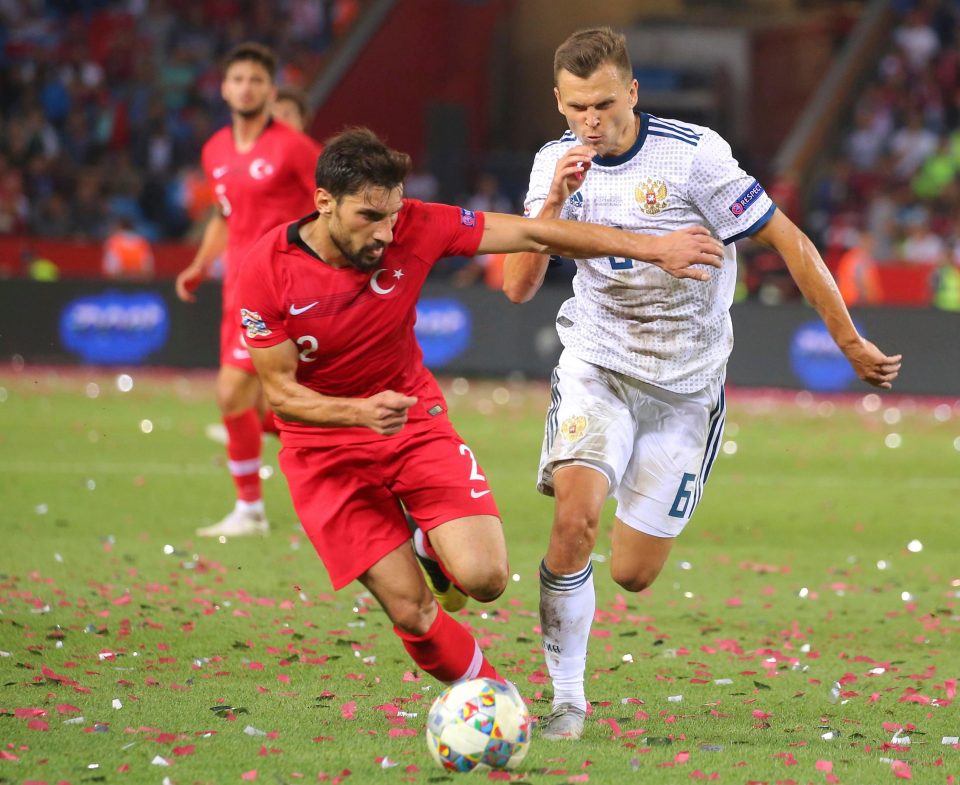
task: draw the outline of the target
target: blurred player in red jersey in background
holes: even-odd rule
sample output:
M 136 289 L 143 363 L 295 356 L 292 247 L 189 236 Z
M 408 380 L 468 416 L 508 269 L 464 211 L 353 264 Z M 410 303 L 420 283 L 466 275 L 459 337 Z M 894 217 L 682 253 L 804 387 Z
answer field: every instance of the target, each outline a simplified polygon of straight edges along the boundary
M 699 227 L 653 238 L 578 222 L 537 220 L 404 199 L 402 184 L 410 169 L 410 157 L 386 147 L 371 131 L 354 128 L 328 141 L 316 167 L 315 212 L 264 235 L 245 258 L 239 275 L 236 318 L 244 327 L 247 344 L 282 433 L 280 460 L 298 516 L 325 565 L 335 590 L 358 578 L 384 608 L 410 656 L 425 671 L 444 682 L 497 674 L 469 632 L 435 601 L 450 587 L 427 584 L 416 560 L 430 559 L 446 581 L 480 601 L 492 601 L 504 591 L 508 572 L 506 548 L 500 518 L 486 478 L 473 453 L 453 429 L 440 388 L 425 366 L 414 332 L 417 298 L 434 263 L 442 257 L 528 250 L 572 256 L 612 255 L 649 261 L 679 277 L 708 279 L 707 269 L 689 264 L 718 265 L 723 247 Z M 413 548 L 404 508 L 416 526 Z
M 215 133 L 202 148 L 202 164 L 219 206 L 206 227 L 200 246 L 191 264 L 177 276 L 177 295 L 186 302 L 195 302 L 194 289 L 205 279 L 209 266 L 224 253 L 223 310 L 220 339 L 220 369 L 217 380 L 217 399 L 227 436 L 228 465 L 236 486 L 237 501 L 233 510 L 217 524 L 198 530 L 198 535 L 216 537 L 264 534 L 270 530 L 263 506 L 260 481 L 262 417 L 256 406 L 262 392 L 236 318 L 235 289 L 240 263 L 248 249 L 269 230 L 292 215 L 306 213 L 313 204 L 314 183 L 310 174 L 321 148 L 310 138 L 271 118 L 276 60 L 269 48 L 256 43 L 241 43 L 224 60 L 221 94 L 232 113 L 232 124 Z
M 294 129 L 301 132 L 305 131 L 308 114 L 308 109 L 305 96 L 300 90 L 290 87 L 281 87 L 277 89 L 276 96 L 271 107 L 271 111 L 273 119 L 284 123 Z

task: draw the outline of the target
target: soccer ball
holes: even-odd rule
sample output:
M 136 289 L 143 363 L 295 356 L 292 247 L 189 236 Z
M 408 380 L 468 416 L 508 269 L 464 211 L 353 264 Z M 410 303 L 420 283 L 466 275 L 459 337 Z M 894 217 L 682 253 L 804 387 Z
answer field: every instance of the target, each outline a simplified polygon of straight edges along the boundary
M 512 769 L 520 764 L 528 752 L 530 733 L 530 718 L 522 698 L 514 686 L 487 678 L 481 678 L 455 684 L 445 689 L 435 700 L 429 712 L 426 733 L 428 747 L 434 760 L 445 769 L 457 772 L 468 772 L 473 770 Z

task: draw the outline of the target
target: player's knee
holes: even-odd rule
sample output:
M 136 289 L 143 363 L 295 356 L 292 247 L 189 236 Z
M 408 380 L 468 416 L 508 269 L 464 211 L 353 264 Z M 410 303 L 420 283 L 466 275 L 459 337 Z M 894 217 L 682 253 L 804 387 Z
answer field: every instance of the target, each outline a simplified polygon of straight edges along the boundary
M 505 590 L 508 579 L 508 569 L 505 562 L 476 562 L 460 569 L 455 575 L 457 583 L 469 596 L 481 602 L 489 602 L 498 598 Z
M 225 416 L 234 416 L 243 412 L 247 408 L 242 405 L 242 398 L 235 386 L 226 383 L 222 383 L 217 385 L 217 403 L 221 413 Z
M 593 550 L 597 535 L 598 519 L 588 511 L 577 508 L 558 510 L 554 525 L 554 539 L 563 544 L 565 548 L 573 551 L 578 554 L 589 553 Z
M 659 574 L 659 569 L 645 565 L 638 566 L 634 565 L 623 566 L 611 563 L 611 578 L 625 590 L 636 593 L 644 590 L 653 584 Z

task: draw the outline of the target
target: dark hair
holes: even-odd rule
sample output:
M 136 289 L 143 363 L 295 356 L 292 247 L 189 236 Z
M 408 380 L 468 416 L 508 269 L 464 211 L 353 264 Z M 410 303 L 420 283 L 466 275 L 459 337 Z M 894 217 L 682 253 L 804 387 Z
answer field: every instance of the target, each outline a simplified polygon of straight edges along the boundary
M 632 69 L 624 35 L 608 27 L 596 27 L 577 31 L 567 38 L 556 50 L 554 60 L 554 75 L 555 83 L 561 70 L 565 70 L 579 78 L 584 79 L 590 76 L 604 64 L 612 64 L 628 78 L 632 77 Z
M 230 66 L 238 62 L 251 61 L 262 65 L 268 72 L 272 80 L 274 79 L 277 65 L 276 56 L 270 48 L 257 42 L 248 41 L 239 44 L 232 48 L 224 57 L 221 62 L 221 72 L 225 75 Z
M 286 86 L 278 88 L 276 94 L 275 101 L 287 100 L 293 102 L 305 124 L 308 118 L 308 109 L 305 95 L 300 89 Z
M 325 142 L 323 150 L 317 162 L 315 178 L 317 187 L 326 190 L 337 200 L 346 195 L 356 194 L 370 186 L 378 186 L 391 189 L 401 185 L 411 170 L 411 158 L 407 154 L 391 149 L 370 130 L 362 127 L 346 129 Z

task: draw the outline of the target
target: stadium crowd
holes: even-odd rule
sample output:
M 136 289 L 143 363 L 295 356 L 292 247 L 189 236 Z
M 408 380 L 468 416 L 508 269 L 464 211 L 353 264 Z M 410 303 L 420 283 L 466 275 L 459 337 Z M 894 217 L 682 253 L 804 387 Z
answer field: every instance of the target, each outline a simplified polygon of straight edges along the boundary
M 228 121 L 220 95 L 219 59 L 232 45 L 253 37 L 284 53 L 277 84 L 307 88 L 319 72 L 331 42 L 349 28 L 363 11 L 362 0 L 0 0 L 0 234 L 105 242 L 119 232 L 134 232 L 148 241 L 196 239 L 212 199 L 197 159 L 204 139 Z M 950 0 L 894 0 L 896 21 L 876 74 L 858 94 L 845 133 L 812 185 L 803 222 L 834 271 L 845 261 L 856 270 L 849 280 L 864 279 L 855 298 L 868 304 L 878 287 L 862 269 L 893 262 L 957 269 L 960 262 L 960 190 L 956 176 L 960 166 L 960 7 Z M 779 264 L 767 270 L 763 253 L 749 248 L 744 256 L 744 289 L 754 293 L 773 279 L 771 302 L 797 296 Z M 461 199 L 496 201 L 498 209 L 514 209 L 480 171 L 476 192 Z M 417 196 L 435 197 L 436 181 L 429 172 L 418 171 L 408 190 Z M 463 285 L 487 277 L 478 266 L 456 279 Z
M 202 143 L 229 119 L 220 96 L 219 58 L 235 44 L 253 37 L 285 53 L 279 84 L 302 87 L 312 82 L 332 41 L 352 24 L 363 4 L 359 0 L 76 0 L 3 0 L 0 4 L 0 234 L 32 234 L 46 237 L 104 240 L 117 220 L 126 220 L 148 240 L 183 238 L 212 202 L 197 161 Z
M 877 72 L 857 97 L 846 136 L 814 186 L 807 218 L 812 234 L 833 259 L 856 247 L 868 244 L 871 257 L 878 263 L 893 261 L 920 264 L 939 264 L 947 258 L 960 258 L 960 188 L 956 176 L 960 168 L 960 5 L 944 0 L 925 2 L 905 0 L 896 3 L 897 19 L 887 50 L 879 60 Z

